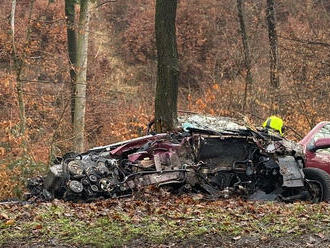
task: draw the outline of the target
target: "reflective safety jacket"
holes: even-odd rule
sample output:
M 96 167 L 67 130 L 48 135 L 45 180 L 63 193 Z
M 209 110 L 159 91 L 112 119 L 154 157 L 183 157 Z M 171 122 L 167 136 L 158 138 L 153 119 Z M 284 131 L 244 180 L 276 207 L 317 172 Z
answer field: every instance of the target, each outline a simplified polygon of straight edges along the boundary
M 283 120 L 280 118 L 276 116 L 271 116 L 263 123 L 263 127 L 265 128 L 272 129 L 279 132 L 281 136 L 282 134 L 283 136 L 282 130 L 283 124 Z

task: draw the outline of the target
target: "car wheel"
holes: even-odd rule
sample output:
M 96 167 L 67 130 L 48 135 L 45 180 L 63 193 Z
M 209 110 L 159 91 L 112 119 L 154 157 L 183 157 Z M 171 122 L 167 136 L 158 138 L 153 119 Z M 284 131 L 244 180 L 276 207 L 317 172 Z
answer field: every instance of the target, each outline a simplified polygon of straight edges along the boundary
M 313 202 L 330 201 L 330 177 L 327 172 L 318 168 L 304 168 L 303 171 L 305 175 L 306 182 L 306 186 L 310 194 L 310 199 L 307 199 Z

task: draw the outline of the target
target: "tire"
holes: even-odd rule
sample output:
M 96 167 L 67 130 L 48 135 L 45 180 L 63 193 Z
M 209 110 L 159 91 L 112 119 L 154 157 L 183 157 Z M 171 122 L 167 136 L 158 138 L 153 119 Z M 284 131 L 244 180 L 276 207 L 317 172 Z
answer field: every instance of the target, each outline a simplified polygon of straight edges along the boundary
M 318 200 L 312 198 L 311 200 L 314 201 L 316 200 L 316 202 L 321 201 L 325 201 L 330 202 L 330 177 L 328 173 L 318 168 L 304 168 L 303 171 L 307 180 L 310 180 L 317 181 L 322 187 L 323 194 L 322 199 L 318 199 Z M 316 185 L 315 182 L 314 185 Z

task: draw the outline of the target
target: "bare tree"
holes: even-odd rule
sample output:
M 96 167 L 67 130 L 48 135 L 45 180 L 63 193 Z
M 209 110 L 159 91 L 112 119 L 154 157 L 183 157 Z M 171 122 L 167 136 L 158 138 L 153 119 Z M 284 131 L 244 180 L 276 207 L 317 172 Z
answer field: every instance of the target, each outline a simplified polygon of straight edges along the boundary
M 12 45 L 12 57 L 14 65 L 14 68 L 16 76 L 16 84 L 17 82 L 16 89 L 19 108 L 20 124 L 20 133 L 22 136 L 25 132 L 26 126 L 26 115 L 24 99 L 24 93 L 23 82 L 21 79 L 21 75 L 23 71 L 25 56 L 25 54 L 18 54 L 16 47 L 15 36 L 15 20 L 16 4 L 16 0 L 12 0 L 12 5 L 10 17 L 11 35 L 12 41 L 11 39 Z M 35 0 L 30 0 L 30 4 L 28 21 L 30 25 L 33 7 Z M 27 28 L 25 44 L 29 44 L 31 29 L 29 24 Z
M 11 29 L 12 47 L 12 56 L 14 64 L 14 67 L 16 75 L 16 84 L 17 82 L 16 89 L 19 108 L 20 124 L 20 134 L 24 134 L 26 126 L 26 120 L 25 107 L 24 100 L 23 83 L 20 79 L 23 63 L 22 59 L 18 56 L 16 48 L 15 39 L 15 20 L 16 4 L 16 0 L 12 0 L 12 4 L 10 20 Z
M 157 82 L 155 102 L 155 126 L 157 132 L 162 132 L 172 130 L 175 126 L 177 119 L 177 106 L 178 84 L 179 71 L 178 60 L 175 23 L 176 18 L 177 0 L 156 0 L 155 27 L 158 64 Z
M 240 26 L 240 31 L 242 39 L 244 53 L 244 57 L 246 72 L 246 76 L 245 80 L 246 80 L 244 96 L 243 110 L 243 114 L 244 113 L 246 109 L 248 90 L 249 86 L 251 86 L 253 80 L 251 70 L 251 58 L 249 46 L 247 33 L 246 32 L 244 16 L 244 10 L 242 0 L 237 0 L 238 18 Z
M 278 88 L 280 84 L 279 80 L 278 69 L 278 42 L 276 28 L 276 20 L 275 15 L 274 0 L 267 0 L 266 15 L 267 22 L 268 26 L 269 41 L 270 47 L 270 82 L 271 84 L 274 88 Z
M 77 152 L 83 152 L 84 148 L 84 139 L 85 119 L 86 97 L 86 89 L 87 81 L 86 83 L 87 66 L 88 44 L 89 22 L 90 17 L 89 4 L 90 6 L 89 0 L 80 0 L 80 12 L 78 28 L 77 47 L 77 63 L 76 70 L 75 93 L 75 97 L 74 120 L 73 126 L 74 130 L 74 150 Z

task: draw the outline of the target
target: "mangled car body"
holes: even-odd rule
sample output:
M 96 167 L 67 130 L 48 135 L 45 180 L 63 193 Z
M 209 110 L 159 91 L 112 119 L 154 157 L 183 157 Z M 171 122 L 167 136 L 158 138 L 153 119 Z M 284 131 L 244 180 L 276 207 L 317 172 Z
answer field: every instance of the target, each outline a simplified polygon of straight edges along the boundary
M 230 193 L 239 193 L 251 199 L 263 198 L 273 200 L 291 201 L 296 200 L 306 200 L 317 202 L 324 200 L 329 200 L 329 182 L 319 181 L 318 177 L 306 178 L 304 171 L 304 158 L 302 149 L 300 145 L 277 136 L 239 125 L 228 119 L 211 117 L 191 116 L 181 120 L 182 130 L 175 132 L 149 135 L 134 139 L 105 146 L 93 148 L 82 154 L 67 154 L 52 165 L 48 175 L 37 183 L 30 183 L 29 187 L 32 194 L 41 196 L 45 199 L 60 198 L 67 200 L 90 200 L 102 197 L 106 198 L 117 197 L 130 194 L 134 191 L 149 185 L 166 186 L 176 192 L 201 192 L 216 197 L 226 196 Z

